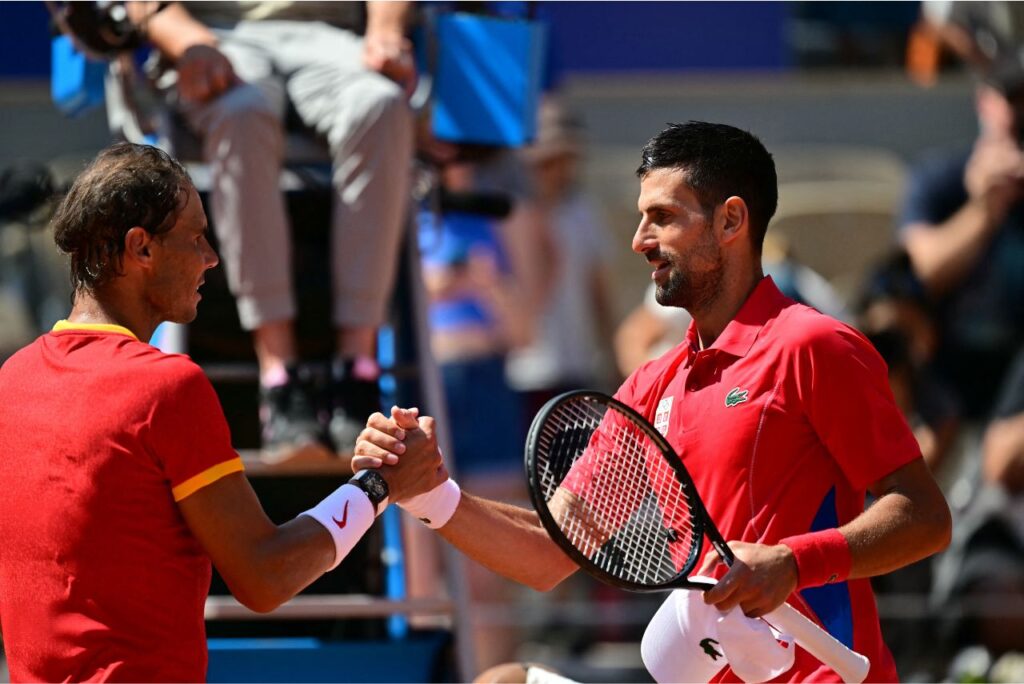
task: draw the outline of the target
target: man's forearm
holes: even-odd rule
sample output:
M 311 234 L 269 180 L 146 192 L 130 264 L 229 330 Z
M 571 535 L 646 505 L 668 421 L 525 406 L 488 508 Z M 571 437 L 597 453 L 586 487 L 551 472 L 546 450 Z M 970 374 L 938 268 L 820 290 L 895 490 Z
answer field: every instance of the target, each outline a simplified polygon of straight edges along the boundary
M 459 506 L 449 523 L 439 530 L 442 536 L 464 554 L 502 576 L 541 591 L 550 590 L 578 568 L 551 540 L 541 525 L 536 513 L 510 505 L 479 498 L 463 493 Z
M 849 544 L 852 563 L 849 578 L 866 578 L 888 573 L 927 557 L 945 548 L 950 540 L 951 519 L 948 505 L 921 458 L 882 481 L 876 491 L 877 501 L 855 519 L 840 529 Z
M 374 33 L 380 31 L 392 33 L 404 33 L 406 29 L 411 7 L 411 3 L 404 1 L 386 1 L 376 0 L 367 3 L 367 33 Z
M 961 282 L 977 262 L 990 241 L 995 228 L 988 212 L 981 202 L 972 201 L 965 205 L 943 224 L 933 227 L 920 225 L 908 227 L 904 242 L 915 272 L 928 290 L 937 295 L 944 294 Z
M 152 16 L 147 25 L 147 34 L 150 41 L 165 57 L 173 61 L 178 60 L 188 47 L 199 44 L 217 45 L 216 35 L 206 26 L 192 17 L 181 3 L 174 3 Z

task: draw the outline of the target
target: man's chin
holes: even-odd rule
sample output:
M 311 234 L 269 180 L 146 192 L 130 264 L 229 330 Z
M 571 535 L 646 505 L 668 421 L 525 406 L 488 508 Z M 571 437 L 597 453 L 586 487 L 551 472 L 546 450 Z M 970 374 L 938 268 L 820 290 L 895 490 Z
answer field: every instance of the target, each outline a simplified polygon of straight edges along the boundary
M 187 324 L 193 322 L 198 316 L 198 307 L 193 307 L 189 310 L 181 311 L 167 317 L 166 321 L 170 323 L 181 324 Z
M 655 291 L 655 299 L 660 306 L 671 307 L 685 308 L 685 303 L 680 293 L 677 288 L 662 287 L 658 286 Z

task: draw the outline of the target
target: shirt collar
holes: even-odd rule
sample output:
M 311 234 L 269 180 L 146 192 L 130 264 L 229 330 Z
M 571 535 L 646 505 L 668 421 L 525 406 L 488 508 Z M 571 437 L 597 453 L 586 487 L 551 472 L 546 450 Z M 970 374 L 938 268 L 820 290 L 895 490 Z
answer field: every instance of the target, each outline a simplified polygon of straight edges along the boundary
M 778 314 L 791 301 L 778 288 L 770 276 L 765 276 L 757 285 L 734 317 L 727 325 L 721 334 L 709 348 L 721 351 L 736 357 L 743 357 L 748 353 L 764 325 Z M 688 329 L 686 341 L 692 357 L 699 348 L 699 338 L 695 320 Z
M 137 340 L 137 336 L 130 330 L 125 327 L 114 324 L 103 324 L 81 323 L 73 322 L 66 320 L 59 320 L 53 327 L 52 332 L 77 331 L 104 332 L 126 335 Z

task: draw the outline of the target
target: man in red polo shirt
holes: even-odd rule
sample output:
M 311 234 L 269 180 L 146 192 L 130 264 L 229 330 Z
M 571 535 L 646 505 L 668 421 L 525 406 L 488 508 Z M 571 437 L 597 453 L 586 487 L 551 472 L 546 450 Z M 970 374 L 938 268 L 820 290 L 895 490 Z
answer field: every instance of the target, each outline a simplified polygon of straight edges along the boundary
M 213 562 L 238 600 L 255 611 L 270 611 L 339 563 L 387 504 L 437 485 L 440 457 L 408 458 L 408 466 L 370 477 L 360 474 L 305 513 L 278 527 L 266 516 L 244 474 L 214 390 L 197 365 L 183 355 L 165 354 L 146 343 L 160 321 L 189 322 L 195 318 L 205 272 L 218 262 L 206 239 L 207 223 L 199 197 L 182 166 L 154 147 L 123 143 L 105 150 L 78 178 L 52 220 L 57 245 L 69 256 L 75 297 L 69 317 L 0 366 L 0 622 L 12 681 L 200 681 L 205 679 L 207 658 L 203 613 Z
M 646 144 L 639 170 L 641 220 L 632 247 L 652 265 L 659 304 L 686 308 L 694 318 L 685 339 L 668 353 L 634 371 L 615 395 L 650 420 L 682 457 L 711 515 L 738 558 L 730 570 L 706 557 L 705 567 L 721 581 L 703 597 L 724 612 L 738 605 L 748 617 L 762 616 L 787 601 L 822 624 L 833 636 L 871 659 L 870 681 L 895 681 L 898 673 L 882 638 L 868 578 L 906 565 L 945 548 L 950 536 L 950 513 L 890 392 L 884 363 L 862 334 L 784 296 L 761 270 L 761 244 L 777 203 L 777 181 L 772 157 L 754 136 L 730 126 L 693 122 L 669 127 Z M 550 589 L 577 568 L 549 539 L 533 512 L 466 495 L 450 482 L 405 507 L 423 517 L 422 503 L 447 491 L 444 515 L 425 514 L 454 546 L 497 572 L 541 590 Z M 353 462 L 363 468 L 394 460 L 397 427 L 413 427 L 410 416 L 395 411 L 390 421 L 375 415 Z M 793 666 L 779 681 L 837 681 L 837 675 L 800 648 Z M 720 681 L 737 680 L 728 667 L 715 677 Z M 867 491 L 877 499 L 864 510 Z

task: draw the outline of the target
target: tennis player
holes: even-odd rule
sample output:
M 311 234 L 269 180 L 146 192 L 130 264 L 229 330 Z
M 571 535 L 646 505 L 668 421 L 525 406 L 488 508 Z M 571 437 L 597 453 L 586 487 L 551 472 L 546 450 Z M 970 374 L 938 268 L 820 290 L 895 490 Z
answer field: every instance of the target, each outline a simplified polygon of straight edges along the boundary
M 211 383 L 186 356 L 163 353 L 146 343 L 160 321 L 189 322 L 195 318 L 205 272 L 219 262 L 207 241 L 207 223 L 199 197 L 182 166 L 154 147 L 120 143 L 102 152 L 78 178 L 52 220 L 57 244 L 69 257 L 75 298 L 69 318 L 9 359 L 0 370 L 0 622 L 12 681 L 204 681 L 207 662 L 203 615 L 213 562 L 239 602 L 259 612 L 271 611 L 341 561 L 388 503 L 435 487 L 440 460 L 432 446 L 402 458 L 403 466 L 357 476 L 307 512 L 278 527 L 267 517 L 248 482 Z M 425 419 L 414 437 L 432 439 L 433 426 Z
M 949 543 L 950 512 L 888 387 L 884 362 L 858 331 L 785 297 L 761 269 L 761 244 L 777 203 L 777 182 L 773 159 L 756 137 L 727 125 L 693 122 L 672 125 L 650 140 L 641 152 L 639 209 L 641 218 L 631 246 L 652 265 L 658 303 L 685 308 L 694 318 L 685 337 L 674 349 L 634 371 L 615 396 L 652 422 L 682 456 L 709 511 L 738 559 L 732 567 L 705 565 L 721 581 L 703 597 L 723 611 L 738 606 L 750 617 L 763 616 L 786 600 L 871 661 L 869 681 L 896 681 L 898 672 L 882 637 L 868 577 L 891 571 L 939 551 Z M 468 495 L 451 480 L 404 505 L 463 552 L 498 573 L 540 590 L 549 590 L 577 568 L 547 536 L 534 512 Z M 355 467 L 369 467 L 418 453 L 397 436 L 399 430 L 414 431 L 416 412 L 400 410 L 372 417 L 357 447 Z M 837 675 L 800 648 L 786 681 L 837 681 Z M 728 667 L 717 680 L 736 681 Z M 865 509 L 867 492 L 875 501 Z

